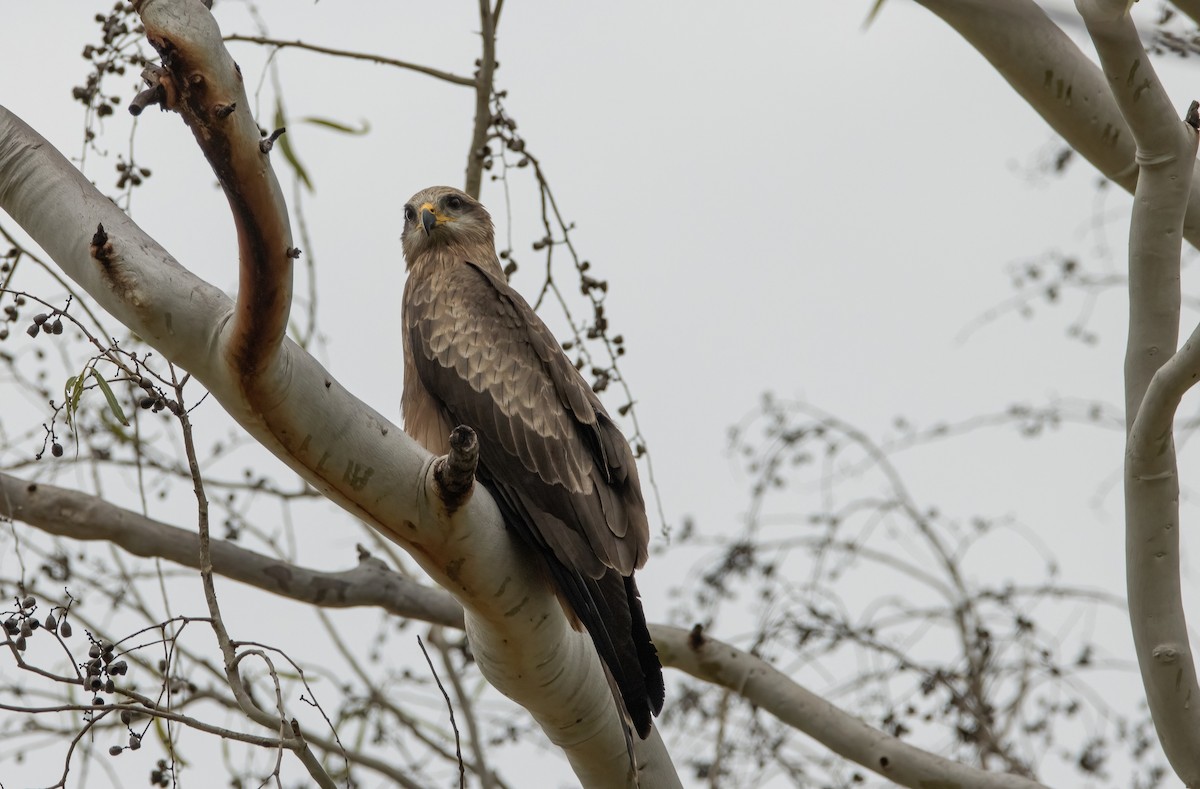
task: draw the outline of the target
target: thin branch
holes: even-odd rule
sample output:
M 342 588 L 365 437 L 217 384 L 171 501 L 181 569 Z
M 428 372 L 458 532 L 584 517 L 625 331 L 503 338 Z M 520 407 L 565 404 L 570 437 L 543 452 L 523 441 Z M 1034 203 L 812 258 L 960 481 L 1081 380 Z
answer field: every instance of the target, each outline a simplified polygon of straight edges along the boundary
M 472 750 L 475 756 L 475 765 L 480 781 L 480 789 L 495 789 L 495 783 L 490 769 L 487 765 L 486 752 L 478 721 L 469 696 L 463 684 L 459 669 L 453 663 L 450 647 L 439 627 L 430 628 L 429 639 L 441 654 L 443 665 L 454 691 L 463 714 Z M 461 749 L 458 745 L 458 732 L 455 728 L 456 749 L 461 765 L 462 761 Z
M 464 191 L 476 199 L 480 197 L 483 167 L 486 156 L 485 150 L 492 116 L 490 106 L 492 94 L 494 89 L 496 20 L 490 8 L 490 0 L 478 0 L 481 30 L 481 54 L 473 83 L 475 90 L 475 110 L 472 136 L 468 153 Z
M 245 42 L 280 48 L 295 48 L 326 55 L 367 61 L 383 65 L 387 65 L 420 73 L 457 85 L 472 86 L 476 84 L 475 80 L 438 69 L 379 55 L 308 44 L 299 40 L 288 41 L 266 37 L 237 34 L 225 35 L 223 40 L 229 42 Z
M 457 760 L 459 775 L 459 783 L 460 789 L 465 789 L 466 782 L 465 775 L 465 766 L 462 754 L 460 736 L 451 699 L 441 681 L 421 638 L 417 635 L 417 641 L 437 686 L 442 695 L 448 710 L 451 727 L 453 731 L 455 742 L 455 752 Z
M 389 713 L 419 741 L 437 755 L 449 761 L 456 761 L 458 757 L 444 748 L 442 744 L 429 736 L 422 729 L 426 722 L 411 716 L 385 695 L 373 692 L 369 698 L 369 703 Z M 328 616 L 319 607 L 316 612 L 331 640 L 330 642 L 346 662 L 351 670 L 366 687 L 374 688 L 375 683 L 363 668 L 353 651 L 347 645 L 347 641 L 343 639 Z M 478 774 L 478 765 L 468 762 L 467 767 Z

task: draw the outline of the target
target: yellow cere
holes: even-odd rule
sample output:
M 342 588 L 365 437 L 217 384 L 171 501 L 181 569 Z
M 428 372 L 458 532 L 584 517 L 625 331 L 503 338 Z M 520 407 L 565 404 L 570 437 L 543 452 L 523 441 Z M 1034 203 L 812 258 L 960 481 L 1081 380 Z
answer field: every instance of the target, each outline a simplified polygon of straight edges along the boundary
M 450 221 L 452 221 L 452 219 L 440 213 L 431 202 L 425 202 L 420 207 L 418 214 L 428 211 L 434 215 L 437 224 L 440 225 Z

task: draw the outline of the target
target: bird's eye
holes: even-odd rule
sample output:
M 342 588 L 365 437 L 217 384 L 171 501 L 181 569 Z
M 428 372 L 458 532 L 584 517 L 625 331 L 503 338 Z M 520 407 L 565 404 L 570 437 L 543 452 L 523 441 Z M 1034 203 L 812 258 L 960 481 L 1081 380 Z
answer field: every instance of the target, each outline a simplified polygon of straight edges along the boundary
M 414 222 L 416 219 L 416 212 L 414 208 L 410 205 L 404 205 L 404 214 L 405 222 L 408 223 Z
M 456 211 L 463 209 L 464 203 L 462 199 L 456 195 L 451 195 L 446 199 L 445 204 L 448 209 Z

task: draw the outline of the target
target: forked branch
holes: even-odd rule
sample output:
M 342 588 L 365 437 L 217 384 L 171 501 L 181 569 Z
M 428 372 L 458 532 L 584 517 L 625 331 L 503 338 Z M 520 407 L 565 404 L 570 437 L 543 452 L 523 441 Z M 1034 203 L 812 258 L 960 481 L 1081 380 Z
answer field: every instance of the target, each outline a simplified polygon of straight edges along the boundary
M 1132 213 L 1129 243 L 1129 330 L 1125 364 L 1125 389 L 1127 437 L 1125 475 L 1127 589 L 1134 644 L 1151 714 L 1169 763 L 1187 786 L 1200 786 L 1200 694 L 1182 601 L 1179 560 L 1179 478 L 1172 432 L 1178 398 L 1200 377 L 1195 339 L 1177 353 L 1180 314 L 1180 259 L 1185 215 L 1192 186 L 1197 147 L 1196 104 L 1188 112 L 1188 122 L 1180 121 L 1142 46 L 1124 0 L 1076 0 L 1098 53 L 1108 84 L 1137 145 L 1138 176 Z

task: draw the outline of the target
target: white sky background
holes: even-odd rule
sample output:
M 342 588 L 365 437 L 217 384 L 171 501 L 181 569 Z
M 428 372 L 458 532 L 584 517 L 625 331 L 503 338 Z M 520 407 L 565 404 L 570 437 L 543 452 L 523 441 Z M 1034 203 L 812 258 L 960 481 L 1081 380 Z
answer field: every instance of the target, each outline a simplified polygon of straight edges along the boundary
M 610 284 L 607 314 L 630 348 L 621 365 L 634 390 L 669 522 L 693 516 L 704 533 L 733 532 L 746 512 L 748 483 L 727 453 L 727 429 L 755 407 L 762 392 L 801 397 L 877 434 L 899 413 L 922 425 L 1064 396 L 1121 402 L 1124 296 L 1115 290 L 1102 297 L 1090 326 L 1102 336 L 1096 348 L 1067 339 L 1063 330 L 1082 302 L 1077 296 L 1027 322 L 1011 313 L 959 340 L 963 327 L 1012 294 L 1007 267 L 1053 250 L 1086 257 L 1094 269 L 1123 270 L 1126 197 L 1114 189 L 1097 198 L 1094 169 L 1078 161 L 1062 179 L 1045 174 L 1054 134 L 974 50 L 935 17 L 905 0 L 891 0 L 869 31 L 860 27 L 871 2 L 590 3 L 508 0 L 500 27 L 498 85 L 509 91 L 507 107 L 545 167 L 583 255 Z M 326 365 L 349 389 L 398 423 L 400 385 L 401 205 L 414 191 L 435 182 L 461 185 L 473 100 L 470 90 L 388 68 L 286 50 L 278 56 L 288 112 L 371 124 L 371 134 L 356 138 L 293 122 L 288 133 L 317 185 L 305 204 L 317 262 Z M 1006 430 L 912 454 L 904 469 L 915 497 L 955 515 L 1009 516 L 1030 526 L 1055 552 L 1067 581 L 1124 593 L 1118 434 L 1072 427 L 1030 444 Z M 109 3 L 1 0 L 0 100 L 72 157 L 81 150 L 82 108 L 69 97 L 86 72 L 78 51 L 96 37 L 92 14 Z M 140 120 L 135 151 L 155 175 L 134 195 L 133 216 L 187 267 L 227 290 L 236 283 L 236 252 L 223 196 L 180 119 L 151 110 Z M 474 3 L 269 2 L 259 4 L 274 37 L 385 54 L 469 75 L 476 50 Z M 518 174 L 513 196 L 515 247 L 523 266 L 513 283 L 531 297 L 541 275 L 529 243 L 540 235 L 532 192 Z M 638 576 L 650 619 L 666 620 L 669 589 L 702 565 L 705 554 L 692 552 L 652 563 Z M 328 569 L 348 567 L 360 535 L 348 527 L 302 554 L 306 563 Z M 1156 61 L 1182 113 L 1197 90 L 1195 62 Z M 217 2 L 224 32 L 254 33 L 242 3 Z M 252 86 L 262 72 L 261 48 L 230 45 Z M 112 163 L 89 153 L 87 173 L 109 189 Z M 116 154 L 127 144 L 124 108 L 104 144 Z M 504 230 L 503 194 L 487 182 L 482 196 Z M 1125 630 L 1114 629 L 1107 641 L 1119 657 L 1132 659 Z M 538 768 L 568 776 L 561 760 L 540 750 Z M 294 605 L 280 623 L 245 622 L 245 628 L 298 627 Z M 744 623 L 717 621 L 715 635 L 736 640 Z M 151 514 L 172 522 L 177 511 L 151 501 Z M 66 466 L 54 474 L 61 484 L 84 484 Z M 33 342 L 17 331 L 5 350 L 27 349 Z M 316 528 L 325 535 L 345 525 L 336 515 Z M 0 389 L 2 409 L 17 408 L 12 390 Z M 1194 476 L 1195 459 L 1183 455 L 1183 482 Z M 259 115 L 270 126 L 269 82 Z M 1195 582 L 1186 553 L 1185 581 L 1195 601 Z M 150 759 L 131 772 L 143 781 Z

